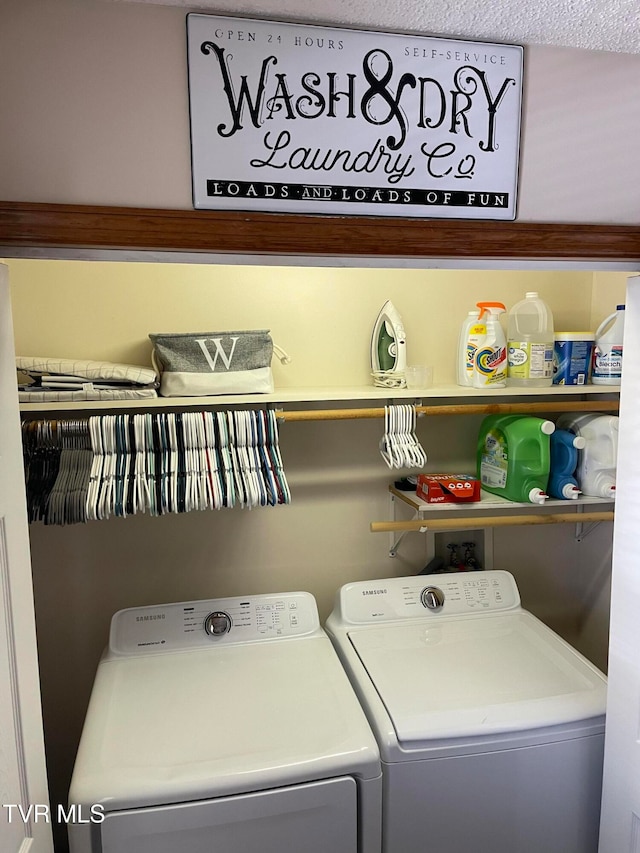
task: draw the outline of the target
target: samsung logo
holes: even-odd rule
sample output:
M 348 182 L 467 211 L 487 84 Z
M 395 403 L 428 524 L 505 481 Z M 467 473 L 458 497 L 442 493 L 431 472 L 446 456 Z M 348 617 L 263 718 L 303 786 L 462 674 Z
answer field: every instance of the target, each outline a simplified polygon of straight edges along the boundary
M 385 587 L 381 589 L 366 589 L 362 591 L 362 595 L 380 595 L 389 593 Z
M 165 620 L 165 614 L 163 613 L 161 614 L 153 614 L 141 616 L 136 616 L 136 622 L 143 622 L 161 620 Z

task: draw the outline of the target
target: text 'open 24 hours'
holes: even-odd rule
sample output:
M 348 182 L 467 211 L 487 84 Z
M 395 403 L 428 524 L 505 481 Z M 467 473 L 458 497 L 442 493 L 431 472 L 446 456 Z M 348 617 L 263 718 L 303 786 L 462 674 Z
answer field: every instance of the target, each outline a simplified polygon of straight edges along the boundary
M 523 48 L 516 46 L 192 14 L 187 15 L 193 190 L 195 208 L 395 216 L 515 219 L 522 88 Z

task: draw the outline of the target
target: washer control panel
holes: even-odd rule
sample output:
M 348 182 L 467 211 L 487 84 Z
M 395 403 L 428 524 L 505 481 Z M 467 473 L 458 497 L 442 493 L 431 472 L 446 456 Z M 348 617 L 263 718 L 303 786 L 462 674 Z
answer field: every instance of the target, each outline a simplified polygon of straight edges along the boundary
M 520 606 L 520 598 L 514 577 L 503 570 L 418 576 L 352 583 L 342 588 L 339 595 L 339 607 L 342 620 L 351 623 L 367 623 L 402 619 L 460 615 L 490 611 L 494 612 L 515 609 Z
M 211 647 L 248 642 L 258 642 L 312 634 L 320 628 L 315 598 L 307 592 L 290 593 L 185 602 L 121 610 L 112 617 L 109 648 L 110 653 L 117 656 Z

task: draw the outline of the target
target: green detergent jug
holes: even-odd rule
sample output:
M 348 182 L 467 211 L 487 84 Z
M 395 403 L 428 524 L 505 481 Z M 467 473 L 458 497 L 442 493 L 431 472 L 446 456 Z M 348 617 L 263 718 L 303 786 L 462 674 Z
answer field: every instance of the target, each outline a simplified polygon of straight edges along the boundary
M 556 426 L 550 421 L 523 415 L 490 415 L 483 420 L 478 436 L 477 457 L 478 476 L 483 489 L 512 501 L 543 504 L 548 497 L 546 492 L 550 467 L 550 437 Z

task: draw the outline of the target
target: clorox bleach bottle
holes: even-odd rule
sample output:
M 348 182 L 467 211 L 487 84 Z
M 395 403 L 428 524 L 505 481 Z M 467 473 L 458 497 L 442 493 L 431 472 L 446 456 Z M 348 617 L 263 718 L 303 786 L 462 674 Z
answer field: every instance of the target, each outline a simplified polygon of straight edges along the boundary
M 575 414 L 565 413 L 558 418 L 557 425 L 559 429 L 565 429 L 585 439 L 585 447 L 578 452 L 578 463 L 575 476 L 583 495 L 614 499 L 616 492 L 616 468 L 619 420 L 617 416 L 588 413 Z
M 554 327 L 553 316 L 549 307 L 539 296 L 537 292 L 527 292 L 524 299 L 515 304 L 509 313 L 508 322 L 508 364 L 507 373 L 509 386 L 528 387 L 542 387 L 551 386 L 553 378 Z
M 459 333 L 457 367 L 457 384 L 464 386 L 471 386 L 473 381 L 474 357 L 477 344 L 477 335 L 471 335 L 471 330 L 477 323 L 481 311 L 477 308 L 469 311 L 467 316 L 463 322 Z
M 475 388 L 501 388 L 506 386 L 507 365 L 506 344 L 506 339 L 499 320 L 500 315 L 506 312 L 505 304 L 498 302 L 477 302 L 480 314 L 476 325 L 471 327 L 470 336 L 477 334 L 477 346 L 474 356 L 473 378 L 472 383 Z
M 548 492 L 551 497 L 561 499 L 577 499 L 581 492 L 576 479 L 574 475 L 578 465 L 578 450 L 582 450 L 586 445 L 586 439 L 568 430 L 556 429 L 550 438 L 550 471 L 548 485 Z
M 490 415 L 483 420 L 479 432 L 477 448 L 477 472 L 483 489 L 512 501 L 543 504 L 549 496 L 546 491 L 550 469 L 550 436 L 556 430 L 553 422 L 523 415 Z
M 619 385 L 621 381 L 625 311 L 625 304 L 616 306 L 616 311 L 607 317 L 600 325 L 596 331 L 592 365 L 592 384 L 606 384 Z

